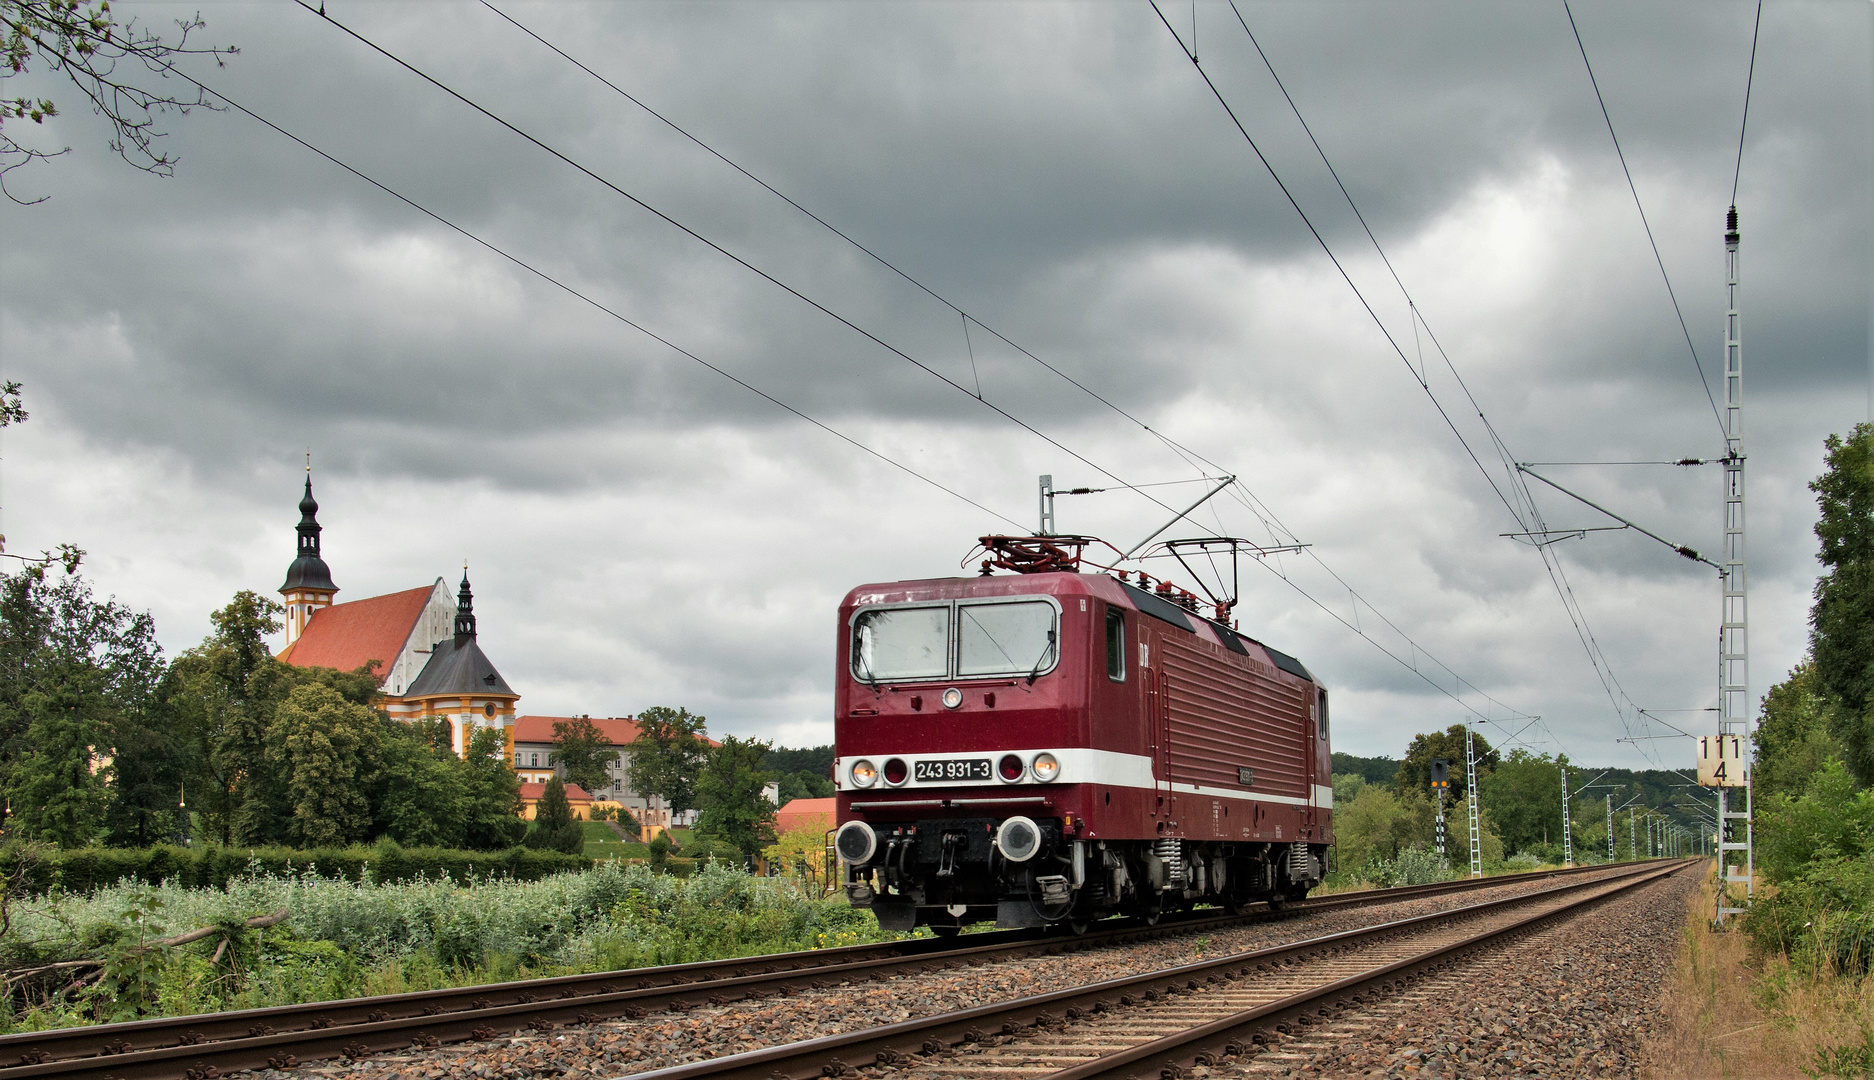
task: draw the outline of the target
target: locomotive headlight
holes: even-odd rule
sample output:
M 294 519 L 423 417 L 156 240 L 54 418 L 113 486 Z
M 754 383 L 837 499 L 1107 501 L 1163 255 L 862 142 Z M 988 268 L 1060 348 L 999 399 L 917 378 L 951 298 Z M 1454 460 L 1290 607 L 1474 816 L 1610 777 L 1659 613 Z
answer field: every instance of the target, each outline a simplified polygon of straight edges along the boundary
M 1022 779 L 1025 772 L 1025 768 L 1021 759 L 1017 754 L 1004 754 L 1000 759 L 997 766 L 998 774 L 1004 782 L 1016 782 Z
M 901 786 L 908 778 L 908 769 L 905 762 L 898 758 L 888 759 L 883 768 L 883 778 L 888 786 Z
M 877 768 L 869 760 L 861 759 L 853 764 L 850 770 L 850 778 L 857 787 L 864 788 L 869 788 L 878 780 Z
M 1043 752 L 1037 755 L 1032 761 L 1031 768 L 1036 780 L 1043 782 L 1048 782 L 1053 780 L 1059 775 L 1060 767 L 1058 760 L 1052 754 Z
M 942 704 L 947 708 L 953 710 L 959 708 L 963 700 L 963 695 L 960 689 L 953 686 L 943 691 L 941 698 Z

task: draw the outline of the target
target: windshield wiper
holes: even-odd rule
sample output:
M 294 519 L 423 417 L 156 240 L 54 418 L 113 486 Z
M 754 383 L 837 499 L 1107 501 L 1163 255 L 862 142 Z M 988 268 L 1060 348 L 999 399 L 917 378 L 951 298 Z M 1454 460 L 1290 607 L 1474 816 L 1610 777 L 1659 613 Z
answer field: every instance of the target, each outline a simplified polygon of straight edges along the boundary
M 1054 654 L 1056 641 L 1056 631 L 1051 628 L 1047 631 L 1047 642 L 1041 654 L 1027 676 L 1027 685 L 1032 687 L 1041 670 Z

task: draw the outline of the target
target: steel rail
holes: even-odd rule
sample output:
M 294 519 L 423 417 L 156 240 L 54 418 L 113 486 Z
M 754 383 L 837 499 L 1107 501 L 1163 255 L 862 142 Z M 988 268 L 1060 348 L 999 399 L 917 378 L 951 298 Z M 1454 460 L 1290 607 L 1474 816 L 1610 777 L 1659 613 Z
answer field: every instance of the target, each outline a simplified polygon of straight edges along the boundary
M 1381 941 L 1444 920 L 1478 916 L 1605 884 L 1620 883 L 1605 896 L 1693 865 L 1690 861 L 1676 860 L 1665 865 L 1653 860 L 1605 877 L 1566 882 L 1535 892 L 1242 953 L 1238 953 L 1147 973 L 850 1032 L 633 1074 L 630 1080 L 799 1080 L 826 1075 L 848 1075 L 852 1069 L 873 1064 L 909 1064 L 991 1036 L 1049 1027 L 1109 1009 L 1112 1000 L 1147 999 L 1196 989 L 1201 978 L 1239 979 L 1275 964 Z
M 1107 920 L 1121 924 L 1074 936 L 1027 931 L 998 931 L 952 939 L 918 939 L 416 992 L 52 1030 L 0 1036 L 0 1080 L 23 1080 L 28 1077 L 169 1078 L 212 1067 L 225 1071 L 461 1040 L 536 1026 L 640 1015 L 787 994 L 815 986 L 926 968 L 1012 959 L 1027 953 L 1053 954 L 1291 918 L 1318 911 L 1383 904 L 1617 869 L 1631 864 L 1600 865 L 1332 895 L 1231 915 L 1192 911 L 1150 927 L 1137 919 Z
M 1674 866 L 1650 873 L 1643 873 L 1603 891 L 1555 908 L 1539 911 L 1509 923 L 1430 948 L 1417 954 L 1188 1029 L 1049 1074 L 1043 1080 L 1093 1080 L 1098 1077 L 1183 1075 L 1188 1066 L 1215 1064 L 1266 1043 L 1266 1030 L 1290 1031 L 1289 1020 L 1306 1026 L 1331 1013 L 1329 1004 L 1349 1000 L 1361 1004 L 1363 992 L 1389 984 L 1395 990 L 1455 961 L 1459 955 L 1532 931 L 1548 921 L 1571 916 L 1622 893 L 1688 868 L 1696 860 L 1674 860 Z

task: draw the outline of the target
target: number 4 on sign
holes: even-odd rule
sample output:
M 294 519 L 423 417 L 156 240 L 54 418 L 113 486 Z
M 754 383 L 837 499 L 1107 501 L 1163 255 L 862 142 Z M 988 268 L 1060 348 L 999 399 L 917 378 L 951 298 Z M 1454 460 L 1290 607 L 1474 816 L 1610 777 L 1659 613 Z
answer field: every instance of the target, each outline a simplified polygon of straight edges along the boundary
M 1699 736 L 1697 771 L 1699 785 L 1709 787 L 1743 787 L 1746 783 L 1746 770 L 1741 751 L 1741 737 L 1736 735 Z

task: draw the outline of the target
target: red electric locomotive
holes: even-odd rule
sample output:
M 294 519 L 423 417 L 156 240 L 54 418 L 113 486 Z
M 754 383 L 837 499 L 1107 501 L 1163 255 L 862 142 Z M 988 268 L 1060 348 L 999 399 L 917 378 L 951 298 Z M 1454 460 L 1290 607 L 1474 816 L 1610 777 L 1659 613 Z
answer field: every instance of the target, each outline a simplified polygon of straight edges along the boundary
M 1046 538 L 989 538 L 983 576 L 864 585 L 851 591 L 840 606 L 835 709 L 838 848 L 850 903 L 871 909 L 886 930 L 929 925 L 942 934 L 985 919 L 1010 928 L 1065 922 L 1078 930 L 1107 913 L 1158 914 L 1198 903 L 1286 902 L 1320 883 L 1332 834 L 1327 692 L 1300 662 L 1199 614 L 1195 597 L 1166 586 L 1137 588 L 1126 574 L 1080 573 L 1077 548 Z

